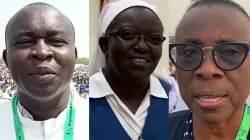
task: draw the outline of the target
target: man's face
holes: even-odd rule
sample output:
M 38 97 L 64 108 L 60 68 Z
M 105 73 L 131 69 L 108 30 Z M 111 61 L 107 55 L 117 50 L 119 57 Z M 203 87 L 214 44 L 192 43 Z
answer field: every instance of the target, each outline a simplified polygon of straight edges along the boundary
M 59 12 L 51 8 L 43 8 L 36 6 L 31 7 L 27 7 L 13 17 L 8 27 L 6 40 L 7 50 L 3 54 L 6 64 L 7 64 L 14 81 L 16 82 L 18 91 L 19 92 L 27 95 L 34 99 L 40 100 L 42 101 L 51 99 L 69 87 L 69 83 L 73 73 L 75 61 L 74 32 L 70 22 Z
M 182 98 L 195 116 L 206 122 L 212 123 L 216 123 L 227 119 L 235 113 L 240 107 L 244 106 L 246 98 L 248 97 L 250 90 L 250 56 L 248 55 L 244 63 L 238 69 L 231 71 L 223 71 L 217 67 L 213 61 L 211 51 L 207 51 L 205 54 L 206 56 L 201 66 L 197 70 L 189 72 L 177 69 L 177 78 Z M 250 42 L 250 22 L 247 17 L 236 9 L 227 6 L 217 5 L 209 8 L 204 6 L 197 7 L 191 10 L 184 16 L 177 29 L 176 34 L 176 43 L 191 43 L 199 45 L 203 47 L 212 46 L 225 42 Z

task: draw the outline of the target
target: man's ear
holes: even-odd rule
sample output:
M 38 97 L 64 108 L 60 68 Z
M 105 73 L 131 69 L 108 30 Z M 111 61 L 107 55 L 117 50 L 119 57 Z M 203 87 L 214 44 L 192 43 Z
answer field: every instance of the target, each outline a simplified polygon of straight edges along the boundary
M 105 55 L 105 57 L 108 53 L 108 41 L 107 37 L 100 37 L 99 40 L 99 44 L 100 48 Z
M 7 56 L 7 49 L 4 49 L 3 54 L 2 52 L 2 57 L 7 67 L 8 67 Z
M 79 58 L 78 57 L 78 54 L 76 46 L 75 48 L 75 59 Z

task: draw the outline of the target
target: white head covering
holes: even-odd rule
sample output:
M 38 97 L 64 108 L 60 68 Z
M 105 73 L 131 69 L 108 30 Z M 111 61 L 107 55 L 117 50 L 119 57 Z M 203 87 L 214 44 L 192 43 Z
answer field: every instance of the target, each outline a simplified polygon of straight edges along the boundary
M 100 37 L 104 35 L 108 27 L 113 20 L 118 14 L 127 9 L 131 7 L 139 6 L 146 7 L 150 9 L 160 18 L 160 17 L 157 12 L 156 7 L 145 2 L 141 0 L 120 0 L 120 1 L 112 3 L 109 4 L 104 7 L 101 13 L 99 20 L 99 28 L 97 36 L 97 46 L 95 49 L 94 54 L 92 60 L 90 64 L 90 72 L 89 70 L 90 76 L 91 76 L 98 72 L 99 72 L 100 68 L 104 67 L 105 65 L 105 56 L 100 48 L 98 41 Z M 153 75 L 167 82 L 168 82 L 168 74 L 165 69 L 163 65 L 159 64 L 158 65 L 153 73 Z

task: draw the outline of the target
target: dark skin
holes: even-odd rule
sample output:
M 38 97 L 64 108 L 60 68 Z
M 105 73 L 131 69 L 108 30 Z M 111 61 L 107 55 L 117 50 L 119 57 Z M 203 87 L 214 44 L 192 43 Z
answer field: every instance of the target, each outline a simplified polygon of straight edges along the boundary
M 177 69 L 177 77 L 181 95 L 186 104 L 193 113 L 193 122 L 194 140 L 233 140 L 236 136 L 241 123 L 244 110 L 245 101 L 249 95 L 250 89 L 249 85 L 250 81 L 250 75 L 248 74 L 250 70 L 250 58 L 249 53 L 243 65 L 234 71 L 223 71 L 217 67 L 211 58 L 211 51 L 206 53 L 206 57 L 200 68 L 195 71 L 187 72 Z M 209 8 L 204 6 L 194 8 L 187 13 L 186 13 L 178 26 L 176 33 L 176 42 L 198 43 L 203 46 L 213 46 L 222 42 L 222 41 L 233 42 L 250 42 L 250 22 L 247 17 L 236 9 L 231 7 L 221 5 L 217 5 Z M 200 92 L 213 92 L 217 94 L 223 94 L 227 96 L 221 106 L 211 110 L 205 110 L 199 106 L 194 96 Z
M 131 112 L 135 114 L 137 110 L 145 96 L 148 90 L 150 81 L 149 77 L 152 73 L 156 67 L 158 63 L 162 53 L 162 44 L 160 44 L 158 48 L 149 47 L 143 38 L 140 39 L 139 43 L 133 45 L 129 45 L 126 41 L 116 36 L 111 36 L 108 38 L 103 37 L 99 39 L 99 43 L 103 52 L 106 56 L 106 65 L 103 69 L 103 73 L 109 84 L 112 89 L 116 94 L 130 110 Z M 127 9 L 121 13 L 114 19 L 107 32 L 113 31 L 121 28 L 124 29 L 133 29 L 144 34 L 152 34 L 163 35 L 163 27 L 161 22 L 155 13 L 148 9 L 143 7 L 133 7 L 128 9 Z M 150 61 L 145 65 L 140 67 L 133 64 L 132 60 L 130 58 L 135 56 L 138 57 L 147 57 Z
M 69 98 L 70 88 L 69 84 L 73 73 L 75 61 L 77 54 L 74 44 L 74 30 L 70 21 L 58 10 L 52 7 L 46 7 L 37 5 L 33 6 L 25 7 L 12 17 L 6 31 L 6 48 L 3 52 L 3 58 L 10 71 L 12 77 L 16 84 L 19 97 L 19 101 L 31 114 L 35 120 L 40 121 L 46 120 L 52 118 L 56 118 L 67 106 Z M 49 78 L 45 77 L 49 74 Z M 51 75 L 51 69 L 53 72 Z

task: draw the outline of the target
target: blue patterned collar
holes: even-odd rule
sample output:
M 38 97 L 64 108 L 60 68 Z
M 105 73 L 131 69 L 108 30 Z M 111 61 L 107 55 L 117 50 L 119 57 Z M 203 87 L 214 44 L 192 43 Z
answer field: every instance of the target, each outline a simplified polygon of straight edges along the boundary
M 192 114 L 191 111 L 186 121 L 186 124 L 184 134 L 183 140 L 193 140 L 193 125 Z

